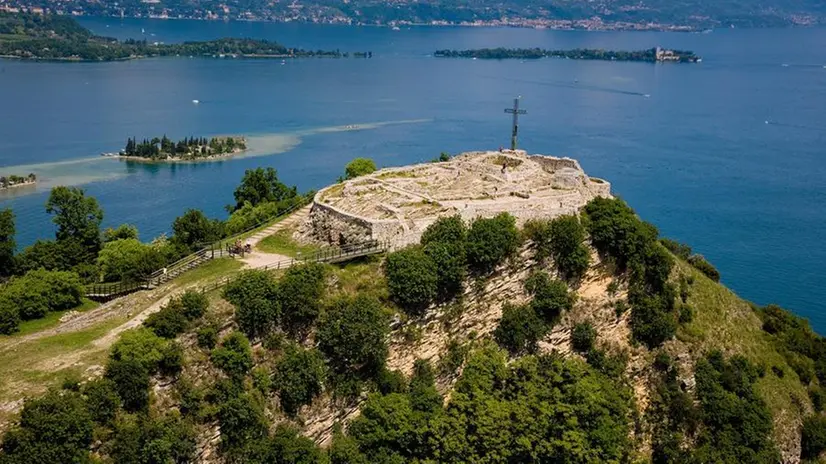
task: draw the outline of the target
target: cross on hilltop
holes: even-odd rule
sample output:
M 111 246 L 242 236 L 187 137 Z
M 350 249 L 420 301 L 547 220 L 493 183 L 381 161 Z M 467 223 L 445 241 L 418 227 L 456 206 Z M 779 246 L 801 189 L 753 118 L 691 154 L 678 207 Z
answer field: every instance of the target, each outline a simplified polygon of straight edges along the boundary
M 520 114 L 525 114 L 528 112 L 525 110 L 519 109 L 519 103 L 521 99 L 521 96 L 519 96 L 514 99 L 514 104 L 513 108 L 506 108 L 504 113 L 509 113 L 513 114 L 513 120 L 511 142 L 511 150 L 516 150 L 517 145 L 518 129 L 518 118 Z

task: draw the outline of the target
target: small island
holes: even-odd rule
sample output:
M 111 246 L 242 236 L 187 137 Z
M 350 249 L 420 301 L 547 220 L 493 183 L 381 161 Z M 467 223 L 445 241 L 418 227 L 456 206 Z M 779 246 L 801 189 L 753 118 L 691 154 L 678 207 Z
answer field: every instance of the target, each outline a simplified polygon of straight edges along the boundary
M 8 177 L 4 176 L 0 176 L 0 190 L 4 190 L 12 188 L 19 187 L 35 185 L 37 181 L 35 174 L 31 173 L 27 176 L 8 175 Z
M 439 50 L 434 53 L 434 57 L 457 58 L 492 59 L 524 59 L 559 58 L 585 60 L 628 61 L 645 62 L 674 62 L 689 63 L 700 62 L 701 58 L 691 51 L 673 50 L 657 47 L 649 49 L 634 51 L 619 51 L 596 49 L 548 50 L 537 48 L 489 48 L 465 50 Z
M 281 59 L 318 57 L 347 58 L 351 54 L 338 50 L 306 50 L 287 47 L 274 41 L 246 38 L 224 38 L 206 41 L 169 44 L 130 39 L 122 41 L 108 37 L 97 36 L 70 17 L 49 14 L 41 15 L 29 13 L 11 13 L 0 11 L 0 57 L 5 58 L 52 61 L 109 61 L 128 60 L 149 57 L 198 57 L 221 58 L 258 58 Z M 356 58 L 372 58 L 372 52 L 356 52 L 352 56 Z
M 103 153 L 102 156 L 118 157 L 143 161 L 188 161 L 207 160 L 235 155 L 247 149 L 246 138 L 237 136 L 205 138 L 190 137 L 174 142 L 165 135 L 161 138 L 144 139 L 138 143 L 137 138 L 129 138 L 126 143 L 125 148 L 116 153 Z

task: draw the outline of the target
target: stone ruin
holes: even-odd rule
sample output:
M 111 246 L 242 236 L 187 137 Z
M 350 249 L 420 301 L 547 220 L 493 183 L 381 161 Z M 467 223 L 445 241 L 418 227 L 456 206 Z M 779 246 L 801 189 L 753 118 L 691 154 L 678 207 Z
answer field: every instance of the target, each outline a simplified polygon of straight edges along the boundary
M 523 150 L 496 151 L 463 153 L 447 161 L 384 169 L 321 189 L 315 196 L 309 217 L 297 232 L 302 240 L 338 246 L 372 240 L 389 241 L 394 247 L 418 242 L 425 228 L 440 217 L 459 214 L 467 223 L 479 217 L 492 217 L 503 212 L 512 214 L 520 225 L 529 219 L 549 218 L 575 213 L 596 196 L 611 197 L 610 184 L 604 180 L 587 176 L 576 160 L 539 155 L 529 155 Z

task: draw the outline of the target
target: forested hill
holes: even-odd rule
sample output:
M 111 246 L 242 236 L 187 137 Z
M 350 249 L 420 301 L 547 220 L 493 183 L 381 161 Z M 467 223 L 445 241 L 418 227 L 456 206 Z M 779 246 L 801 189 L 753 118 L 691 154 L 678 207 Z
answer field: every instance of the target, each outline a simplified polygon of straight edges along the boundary
M 78 24 L 73 18 L 50 14 L 8 13 L 0 11 L 0 56 L 24 59 L 47 60 L 104 61 L 131 59 L 152 56 L 194 56 L 276 58 L 321 57 L 345 57 L 350 55 L 339 51 L 317 51 L 289 48 L 276 42 L 258 39 L 238 38 L 227 38 L 198 42 L 186 42 L 178 44 L 164 44 L 133 40 L 119 41 L 113 38 L 96 36 Z M 364 57 L 371 55 L 368 51 L 352 55 Z
M 477 23 L 592 28 L 597 29 L 620 28 L 665 29 L 680 25 L 695 28 L 720 27 L 754 27 L 811 24 L 823 24 L 826 17 L 826 3 L 819 0 L 758 0 L 743 2 L 731 0 L 714 1 L 708 0 L 599 0 L 595 1 L 575 0 L 419 0 L 399 0 L 392 2 L 376 0 L 310 0 L 299 2 L 273 2 L 262 0 L 161 0 L 149 2 L 140 0 L 124 0 L 117 2 L 102 2 L 95 0 L 8 0 L 9 6 L 37 6 L 68 14 L 75 13 L 90 15 L 131 16 L 143 17 L 156 16 L 210 19 L 252 19 L 263 20 L 374 24 L 411 23 Z

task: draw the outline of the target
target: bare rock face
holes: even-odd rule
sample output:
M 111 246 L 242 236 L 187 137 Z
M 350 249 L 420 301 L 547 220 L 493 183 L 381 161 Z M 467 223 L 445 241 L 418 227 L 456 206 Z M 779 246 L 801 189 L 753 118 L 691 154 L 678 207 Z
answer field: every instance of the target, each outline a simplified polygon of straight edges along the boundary
M 305 240 L 336 245 L 372 240 L 387 241 L 398 246 L 417 242 L 425 228 L 439 217 L 459 214 L 467 222 L 479 217 L 491 217 L 503 212 L 511 213 L 521 223 L 534 218 L 549 218 L 578 212 L 588 201 L 597 196 L 610 197 L 610 183 L 587 176 L 576 160 L 529 154 L 521 150 L 464 153 L 448 161 L 386 169 L 322 189 L 315 196 L 310 216 L 299 230 L 299 236 Z

